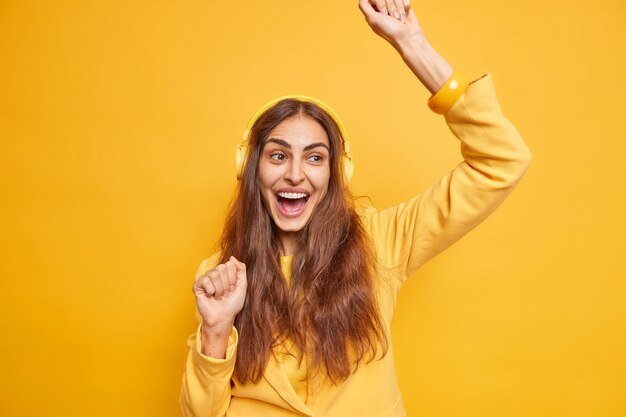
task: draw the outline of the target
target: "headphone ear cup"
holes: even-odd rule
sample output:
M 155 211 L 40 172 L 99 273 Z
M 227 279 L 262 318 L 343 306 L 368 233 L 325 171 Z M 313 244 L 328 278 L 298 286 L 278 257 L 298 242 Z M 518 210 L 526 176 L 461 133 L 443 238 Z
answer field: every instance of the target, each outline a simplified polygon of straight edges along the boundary
M 347 187 L 350 184 L 354 169 L 354 164 L 351 158 L 343 156 L 342 158 L 343 164 L 343 168 L 344 182 Z
M 236 148 L 236 166 L 237 180 L 241 180 L 243 178 L 243 174 L 244 168 L 247 149 L 247 145 L 241 145 Z

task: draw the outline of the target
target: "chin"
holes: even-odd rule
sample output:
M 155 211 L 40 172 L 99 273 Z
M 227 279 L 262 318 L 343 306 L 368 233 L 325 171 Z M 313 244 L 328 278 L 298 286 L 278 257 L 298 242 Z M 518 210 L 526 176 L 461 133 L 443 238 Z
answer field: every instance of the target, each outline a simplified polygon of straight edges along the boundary
M 302 230 L 307 224 L 309 219 L 308 215 L 305 219 L 299 219 L 296 221 L 290 220 L 292 221 L 287 221 L 284 219 L 280 219 L 280 216 L 274 216 L 273 220 L 277 228 L 283 232 L 288 233 L 296 233 Z

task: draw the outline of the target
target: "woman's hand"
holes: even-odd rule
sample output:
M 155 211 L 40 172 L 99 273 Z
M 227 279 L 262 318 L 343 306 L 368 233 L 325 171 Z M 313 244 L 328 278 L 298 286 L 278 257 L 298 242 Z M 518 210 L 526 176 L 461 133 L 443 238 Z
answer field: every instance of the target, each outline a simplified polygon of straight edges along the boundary
M 247 287 L 246 265 L 239 261 L 232 255 L 228 261 L 204 273 L 194 283 L 192 289 L 196 297 L 197 308 L 203 319 L 203 333 L 229 334 L 235 318 L 242 308 L 244 304 Z
M 363 13 L 368 24 L 374 32 L 389 42 L 394 48 L 398 49 L 400 44 L 407 43 L 411 39 L 418 39 L 424 36 L 423 31 L 411 7 L 410 0 L 359 0 L 359 8 Z
M 422 83 L 432 94 L 436 93 L 453 73 L 453 69 L 437 51 L 428 42 L 410 4 L 410 0 L 359 0 L 359 7 L 365 17 L 368 24 L 374 32 L 389 42 L 400 54 L 403 60 Z M 399 12 L 404 12 L 407 18 L 395 18 Z

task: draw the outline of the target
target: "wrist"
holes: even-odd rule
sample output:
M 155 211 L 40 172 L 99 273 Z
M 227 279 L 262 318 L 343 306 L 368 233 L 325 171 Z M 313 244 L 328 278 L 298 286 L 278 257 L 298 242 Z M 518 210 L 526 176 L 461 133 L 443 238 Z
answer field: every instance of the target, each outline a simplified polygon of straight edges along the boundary
M 203 336 L 214 338 L 217 337 L 228 337 L 234 324 L 234 321 L 229 321 L 217 323 L 211 324 L 203 321 L 201 327 L 201 332 Z
M 232 328 L 232 324 L 228 325 L 210 326 L 205 326 L 204 322 L 201 327 L 201 339 L 200 350 L 203 355 L 218 359 L 225 359 L 226 355 L 226 349 L 228 345 L 228 341 Z
M 453 73 L 453 69 L 441 55 L 436 51 L 422 34 L 420 34 L 399 41 L 396 48 L 405 62 L 426 88 L 433 94 L 440 90 L 441 88 Z
M 427 53 L 426 51 L 431 47 L 428 41 L 422 32 L 421 32 L 405 38 L 399 39 L 393 45 L 398 51 L 401 55 L 408 54 L 412 54 L 418 52 Z

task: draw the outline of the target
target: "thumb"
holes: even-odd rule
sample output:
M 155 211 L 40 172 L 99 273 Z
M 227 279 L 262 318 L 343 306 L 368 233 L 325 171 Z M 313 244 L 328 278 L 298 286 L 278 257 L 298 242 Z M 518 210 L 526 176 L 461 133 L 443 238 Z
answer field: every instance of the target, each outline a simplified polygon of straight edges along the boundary
M 376 12 L 371 5 L 369 1 L 370 0 L 359 0 L 359 7 L 360 9 L 367 19 L 373 19 L 376 14 Z
M 237 278 L 245 278 L 246 269 L 246 265 L 238 260 L 233 255 L 229 258 L 234 262 L 236 269 Z

